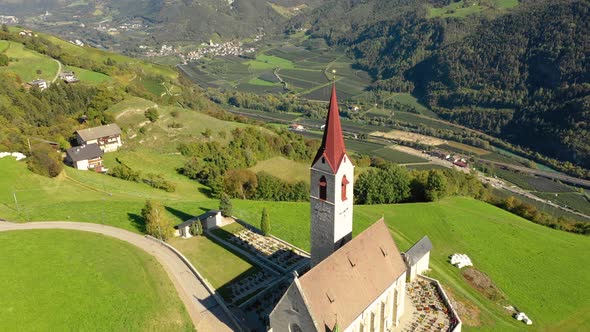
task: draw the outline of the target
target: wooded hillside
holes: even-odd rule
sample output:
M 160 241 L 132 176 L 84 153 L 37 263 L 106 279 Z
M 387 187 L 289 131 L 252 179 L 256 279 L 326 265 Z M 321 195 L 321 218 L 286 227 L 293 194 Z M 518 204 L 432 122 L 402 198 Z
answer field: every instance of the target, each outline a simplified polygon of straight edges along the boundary
M 311 36 L 324 38 L 333 45 L 346 45 L 360 67 L 369 71 L 375 79 L 374 88 L 394 91 L 413 92 L 444 118 L 478 129 L 554 158 L 571 161 L 586 168 L 590 167 L 590 136 L 587 125 L 590 108 L 590 2 L 558 0 L 540 1 L 520 1 L 515 9 L 506 7 L 507 1 L 462 1 L 458 4 L 447 1 L 350 1 L 329 1 L 310 15 L 291 20 L 292 28 L 309 24 Z M 469 14 L 460 11 L 469 10 Z

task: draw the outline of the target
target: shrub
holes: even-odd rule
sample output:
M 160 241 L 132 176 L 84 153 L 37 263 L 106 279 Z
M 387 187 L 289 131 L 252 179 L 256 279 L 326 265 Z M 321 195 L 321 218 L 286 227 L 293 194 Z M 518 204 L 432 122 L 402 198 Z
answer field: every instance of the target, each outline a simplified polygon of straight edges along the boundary
M 270 234 L 271 228 L 270 222 L 266 208 L 263 208 L 261 218 L 261 222 L 260 227 L 264 236 L 268 236 Z
M 48 145 L 44 144 L 40 144 L 35 146 L 34 146 L 31 152 L 31 156 L 27 160 L 27 164 L 29 169 L 35 173 L 45 176 L 50 177 L 55 177 L 59 175 L 63 169 L 63 165 L 60 154 Z
M 154 188 L 158 189 L 162 189 L 166 191 L 167 192 L 174 192 L 175 190 L 175 184 L 171 182 L 166 180 L 161 174 L 157 174 L 149 173 L 144 179 L 143 177 L 143 182 L 149 185 Z
M 121 163 L 116 166 L 112 168 L 108 174 L 114 177 L 119 178 L 125 180 L 136 182 L 140 182 L 141 178 L 140 172 L 132 169 L 126 165 Z
M 228 217 L 232 215 L 232 211 L 233 209 L 232 204 L 230 198 L 226 193 L 222 193 L 220 201 L 219 211 L 220 210 L 222 215 L 226 217 Z
M 155 108 L 148 108 L 145 112 L 144 114 L 147 119 L 151 121 L 149 122 L 155 122 L 157 121 L 159 117 L 159 113 L 157 109 Z

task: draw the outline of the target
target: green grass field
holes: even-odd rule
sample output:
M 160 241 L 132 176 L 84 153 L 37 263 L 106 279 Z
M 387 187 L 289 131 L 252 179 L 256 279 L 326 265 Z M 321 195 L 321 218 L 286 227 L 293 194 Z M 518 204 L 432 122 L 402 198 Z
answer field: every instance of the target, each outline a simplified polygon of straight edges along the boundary
M 13 72 L 20 76 L 23 82 L 28 82 L 38 78 L 50 81 L 55 77 L 59 67 L 58 63 L 49 57 L 28 49 L 24 48 L 24 45 L 13 42 L 8 42 L 8 45 L 3 52 L 7 57 L 17 59 L 16 61 L 11 61 L 8 66 L 0 68 L 0 72 Z
M 65 66 L 63 70 L 66 71 L 74 71 L 75 75 L 81 82 L 86 83 L 97 84 L 110 81 L 112 78 L 108 76 L 101 73 L 96 72 L 76 67 Z
M 439 17 L 466 17 L 466 16 L 479 13 L 485 10 L 487 7 L 476 4 L 469 5 L 465 5 L 463 0 L 456 2 L 452 2 L 448 5 L 440 8 L 430 8 L 429 15 L 430 18 Z
M 295 183 L 293 182 L 303 181 L 309 184 L 309 169 L 310 165 L 303 163 L 290 160 L 283 157 L 276 157 L 263 161 L 259 162 L 254 166 L 250 168 L 253 172 L 258 173 L 263 171 L 288 182 Z
M 294 65 L 292 61 L 279 57 L 270 55 L 262 54 L 257 55 L 255 60 L 251 60 L 244 63 L 254 70 L 279 68 L 294 68 Z
M 24 231 L 0 232 L 0 258 L 2 287 L 0 287 L 0 330 L 9 331 L 89 331 L 94 330 L 117 331 L 193 331 L 192 323 L 168 276 L 155 258 L 131 245 L 119 240 L 92 233 L 64 230 L 29 230 Z
M 377 156 L 389 161 L 400 164 L 411 163 L 418 163 L 427 162 L 427 160 L 398 150 L 396 150 L 391 147 L 386 147 L 373 151 L 369 156 Z
M 170 244 L 183 253 L 195 267 L 211 284 L 214 288 L 220 288 L 235 278 L 253 268 L 251 264 L 210 239 L 204 236 L 199 236 L 188 239 L 176 238 L 170 241 Z M 220 260 L 224 263 L 219 264 Z

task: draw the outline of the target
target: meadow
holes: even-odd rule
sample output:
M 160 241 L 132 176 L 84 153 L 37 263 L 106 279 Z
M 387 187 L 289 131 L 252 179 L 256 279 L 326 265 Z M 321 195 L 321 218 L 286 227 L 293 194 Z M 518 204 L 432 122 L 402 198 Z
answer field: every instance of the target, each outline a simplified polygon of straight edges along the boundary
M 0 72 L 13 72 L 21 78 L 23 82 L 28 82 L 40 78 L 51 82 L 57 73 L 59 65 L 56 61 L 49 57 L 25 48 L 23 44 L 12 42 L 7 42 L 8 44 L 2 52 L 7 56 L 15 60 L 11 61 L 8 66 L 0 68 Z
M 76 77 L 83 83 L 98 84 L 105 82 L 111 81 L 112 78 L 104 74 L 85 69 L 76 67 L 69 66 L 65 66 L 63 71 L 70 71 L 74 72 Z
M 520 2 L 517 0 L 494 0 L 491 4 L 488 2 L 484 2 L 472 1 L 466 4 L 465 1 L 461 0 L 462 1 L 452 2 L 446 6 L 437 8 L 433 7 L 429 8 L 429 18 L 442 17 L 454 17 L 463 18 L 469 15 L 478 14 L 486 11 L 499 12 L 516 7 Z
M 0 278 L 3 282 L 0 293 L 0 330 L 9 331 L 23 330 L 51 331 L 84 330 L 133 331 L 193 331 L 192 323 L 168 276 L 155 258 L 128 243 L 101 235 L 84 232 L 65 230 L 29 230 L 23 231 L 0 232 L 0 265 Z

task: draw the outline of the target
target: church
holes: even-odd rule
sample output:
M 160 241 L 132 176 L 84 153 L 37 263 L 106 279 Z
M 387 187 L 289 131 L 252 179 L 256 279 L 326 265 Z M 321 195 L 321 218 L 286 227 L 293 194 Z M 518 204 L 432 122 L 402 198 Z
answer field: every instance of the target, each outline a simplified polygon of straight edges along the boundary
M 335 83 L 332 90 L 325 128 L 321 146 L 311 166 L 311 269 L 301 276 L 296 275 L 285 293 L 269 315 L 269 331 L 277 332 L 290 331 L 352 331 L 356 332 L 389 331 L 400 324 L 400 320 L 404 314 L 407 264 L 394 242 L 389 230 L 383 219 L 376 222 L 356 237 L 352 239 L 354 166 L 347 155 L 343 137 L 336 94 Z

